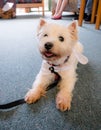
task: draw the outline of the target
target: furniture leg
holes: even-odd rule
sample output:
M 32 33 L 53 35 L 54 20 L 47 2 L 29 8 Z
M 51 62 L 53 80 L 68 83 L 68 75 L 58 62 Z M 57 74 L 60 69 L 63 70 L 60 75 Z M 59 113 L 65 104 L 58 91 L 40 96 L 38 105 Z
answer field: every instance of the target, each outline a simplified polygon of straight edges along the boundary
M 99 0 L 97 13 L 96 22 L 95 28 L 98 30 L 100 28 L 101 16 L 101 0 Z
M 44 16 L 44 0 L 41 2 L 43 3 L 42 12 L 43 18 Z
M 93 2 L 92 12 L 91 21 L 92 25 L 95 21 L 95 18 L 97 7 L 98 0 L 93 0 Z
M 86 2 L 86 0 L 81 0 L 81 3 L 79 16 L 78 25 L 81 26 L 82 26 L 82 25 L 84 14 Z

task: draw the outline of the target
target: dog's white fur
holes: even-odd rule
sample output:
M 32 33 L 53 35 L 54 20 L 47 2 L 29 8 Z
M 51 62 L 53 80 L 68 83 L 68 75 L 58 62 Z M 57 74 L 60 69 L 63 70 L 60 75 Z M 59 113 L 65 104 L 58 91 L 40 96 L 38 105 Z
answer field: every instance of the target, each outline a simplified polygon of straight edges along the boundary
M 43 61 L 41 69 L 35 80 L 33 84 L 32 89 L 29 90 L 25 97 L 25 101 L 30 104 L 31 103 L 32 103 L 39 99 L 40 97 L 45 95 L 46 91 L 45 91 L 47 87 L 50 83 L 54 81 L 55 76 L 54 74 L 50 72 L 49 68 L 53 63 L 55 71 L 57 71 L 62 78 L 58 85 L 59 89 L 59 91 L 56 97 L 56 107 L 62 111 L 69 110 L 71 106 L 72 94 L 77 78 L 76 79 L 77 75 L 76 73 L 77 63 L 80 62 L 81 64 L 85 64 L 89 61 L 88 60 L 82 53 L 83 51 L 83 47 L 78 41 L 78 26 L 76 21 L 73 21 L 70 25 L 66 26 L 68 27 L 60 25 L 46 22 L 44 19 L 41 19 L 38 28 L 38 33 L 37 33 L 39 40 L 39 49 L 41 54 L 43 58 Z M 52 48 L 48 50 L 51 53 L 47 53 L 45 46 L 46 43 L 52 43 Z M 66 61 L 68 55 L 69 57 L 68 61 Z

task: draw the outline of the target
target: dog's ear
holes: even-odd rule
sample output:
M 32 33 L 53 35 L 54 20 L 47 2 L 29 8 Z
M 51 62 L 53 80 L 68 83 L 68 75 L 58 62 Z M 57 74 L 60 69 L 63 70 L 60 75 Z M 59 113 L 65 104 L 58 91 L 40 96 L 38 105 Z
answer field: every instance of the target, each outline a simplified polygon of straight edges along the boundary
M 41 17 L 39 24 L 40 26 L 44 26 L 42 25 L 46 24 L 46 21 L 42 18 Z
M 42 26 L 43 26 L 47 23 L 42 17 L 39 22 L 38 29 L 39 30 L 40 30 Z
M 68 27 L 68 29 L 73 39 L 76 40 L 78 39 L 78 24 L 76 20 L 74 20 Z
M 80 52 L 76 49 L 74 47 L 73 52 L 74 54 L 77 59 L 80 63 L 84 65 L 88 63 L 88 58 L 85 56 Z
M 70 31 L 74 31 L 77 30 L 78 24 L 76 20 L 74 20 L 68 27 L 68 28 Z

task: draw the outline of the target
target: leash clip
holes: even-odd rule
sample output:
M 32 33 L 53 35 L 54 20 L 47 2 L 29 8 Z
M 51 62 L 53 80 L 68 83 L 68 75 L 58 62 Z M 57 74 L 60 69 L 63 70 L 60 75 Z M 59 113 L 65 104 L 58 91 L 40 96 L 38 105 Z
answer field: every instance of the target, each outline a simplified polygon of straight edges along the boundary
M 54 73 L 54 67 L 52 66 L 50 68 L 49 66 L 49 70 L 52 72 L 50 73 Z

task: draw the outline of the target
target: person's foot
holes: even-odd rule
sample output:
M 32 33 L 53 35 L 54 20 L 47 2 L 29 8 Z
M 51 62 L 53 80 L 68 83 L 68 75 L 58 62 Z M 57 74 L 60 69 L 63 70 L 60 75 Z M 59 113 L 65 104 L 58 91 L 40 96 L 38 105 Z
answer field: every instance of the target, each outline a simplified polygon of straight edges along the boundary
M 89 23 L 91 20 L 91 13 L 90 15 L 86 15 L 86 18 L 85 16 L 84 21 Z
M 79 14 L 75 14 L 74 19 L 74 20 L 78 20 L 79 18 Z M 84 14 L 84 19 L 88 16 L 85 12 Z
M 79 18 L 79 14 L 75 14 L 74 19 L 74 20 L 78 20 Z
M 61 19 L 63 17 L 60 15 L 55 15 L 51 17 L 52 19 L 57 20 Z
M 88 16 L 87 13 L 84 13 L 84 18 L 82 19 L 84 19 Z

